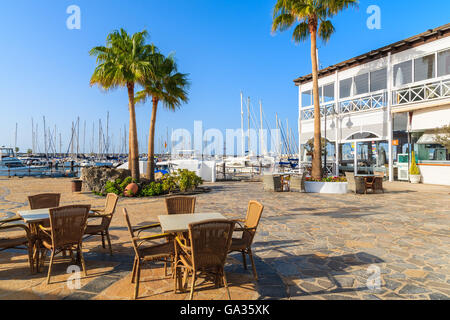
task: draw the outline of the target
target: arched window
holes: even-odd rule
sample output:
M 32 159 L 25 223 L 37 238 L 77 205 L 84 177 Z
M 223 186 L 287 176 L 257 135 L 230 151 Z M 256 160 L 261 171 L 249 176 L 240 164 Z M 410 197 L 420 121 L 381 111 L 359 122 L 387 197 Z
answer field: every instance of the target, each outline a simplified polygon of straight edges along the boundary
M 373 139 L 377 139 L 380 138 L 376 135 L 372 133 L 368 132 L 358 132 L 348 137 L 346 140 L 356 140 Z

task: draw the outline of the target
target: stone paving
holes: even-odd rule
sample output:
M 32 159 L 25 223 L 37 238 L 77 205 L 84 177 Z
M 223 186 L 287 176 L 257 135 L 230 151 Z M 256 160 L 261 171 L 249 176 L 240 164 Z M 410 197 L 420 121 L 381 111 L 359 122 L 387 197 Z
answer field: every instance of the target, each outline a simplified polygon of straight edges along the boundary
M 209 183 L 212 192 L 198 195 L 197 212 L 219 212 L 230 218 L 244 218 L 248 201 L 254 199 L 263 203 L 265 208 L 254 243 L 255 263 L 260 281 L 254 281 L 250 269 L 245 271 L 239 254 L 232 254 L 228 259 L 226 268 L 232 299 L 252 300 L 263 299 L 450 299 L 450 187 L 440 186 L 414 185 L 399 182 L 385 183 L 386 193 L 362 195 L 326 195 L 295 193 L 264 193 L 262 183 L 254 182 Z M 95 237 L 88 239 L 83 246 L 89 275 L 81 279 L 81 288 L 72 290 L 66 285 L 70 275 L 65 272 L 70 263 L 61 256 L 57 260 L 50 285 L 45 285 L 47 265 L 41 274 L 30 275 L 24 251 L 13 250 L 0 252 L 0 299 L 131 299 L 134 286 L 130 283 L 133 254 L 121 208 L 127 207 L 134 226 L 157 222 L 157 216 L 165 212 L 163 198 L 147 199 L 121 199 L 110 229 L 114 253 L 112 257 L 102 248 L 100 239 Z M 99 207 L 103 205 L 104 199 L 91 194 L 71 192 L 70 179 L 15 179 L 0 179 L 0 217 L 15 214 L 18 210 L 27 208 L 27 195 L 45 192 L 62 192 L 62 205 L 81 203 Z M 173 278 L 164 276 L 162 263 L 147 266 L 142 273 L 140 299 L 187 299 L 187 294 L 173 294 Z M 212 284 L 199 282 L 194 299 L 226 299 L 225 288 L 214 288 Z

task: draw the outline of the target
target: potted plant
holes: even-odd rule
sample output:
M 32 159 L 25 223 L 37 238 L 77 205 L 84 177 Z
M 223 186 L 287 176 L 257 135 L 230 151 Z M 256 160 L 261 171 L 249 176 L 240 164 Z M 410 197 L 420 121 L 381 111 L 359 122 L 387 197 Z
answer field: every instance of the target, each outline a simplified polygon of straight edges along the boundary
M 305 182 L 305 193 L 315 193 L 338 194 L 347 194 L 348 184 L 346 178 L 342 177 L 329 177 L 318 180 L 313 179 L 308 177 Z
M 410 182 L 414 184 L 416 184 L 420 183 L 421 179 L 420 169 L 419 168 L 416 163 L 415 154 L 413 150 L 412 155 L 412 157 L 410 171 L 409 170 L 410 176 Z

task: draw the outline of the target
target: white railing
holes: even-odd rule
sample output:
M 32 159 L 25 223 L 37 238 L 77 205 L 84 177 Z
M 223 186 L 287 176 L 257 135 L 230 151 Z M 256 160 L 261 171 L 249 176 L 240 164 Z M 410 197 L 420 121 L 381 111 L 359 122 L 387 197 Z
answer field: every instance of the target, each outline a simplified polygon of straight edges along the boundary
M 357 112 L 368 111 L 383 108 L 387 106 L 387 96 L 386 91 L 381 91 L 383 92 L 373 93 L 369 95 L 354 98 L 350 100 L 341 101 L 339 105 L 339 113 L 343 114 Z
M 334 102 L 330 102 L 325 104 L 321 105 L 320 111 L 321 117 L 325 117 L 325 109 L 327 117 L 336 113 L 336 105 Z M 314 106 L 313 106 L 302 110 L 302 120 L 310 120 L 314 119 Z
M 414 103 L 430 101 L 446 98 L 450 98 L 450 79 L 445 79 L 443 80 L 426 83 L 419 85 L 412 85 L 405 88 L 398 89 L 393 91 L 393 106 L 397 106 Z

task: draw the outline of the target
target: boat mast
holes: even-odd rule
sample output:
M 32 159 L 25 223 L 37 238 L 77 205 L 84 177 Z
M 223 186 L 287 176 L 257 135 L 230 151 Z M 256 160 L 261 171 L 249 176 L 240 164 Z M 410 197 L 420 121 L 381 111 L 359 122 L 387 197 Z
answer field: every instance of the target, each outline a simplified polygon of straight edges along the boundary
M 250 97 L 248 97 L 247 109 L 248 115 L 248 153 L 250 156 L 251 151 L 250 136 Z
M 14 148 L 14 152 L 16 152 L 17 148 L 17 134 L 18 124 L 16 121 L 15 132 L 15 139 Z
M 264 155 L 264 148 L 263 127 L 263 123 L 262 106 L 262 100 L 260 100 L 260 154 L 263 155 Z
M 245 154 L 245 146 L 244 129 L 244 119 L 243 102 L 243 94 L 241 90 L 241 146 L 242 156 L 246 155 Z
M 48 158 L 47 149 L 47 134 L 46 129 L 45 116 L 43 116 L 44 132 L 44 149 L 46 157 L 47 158 Z

